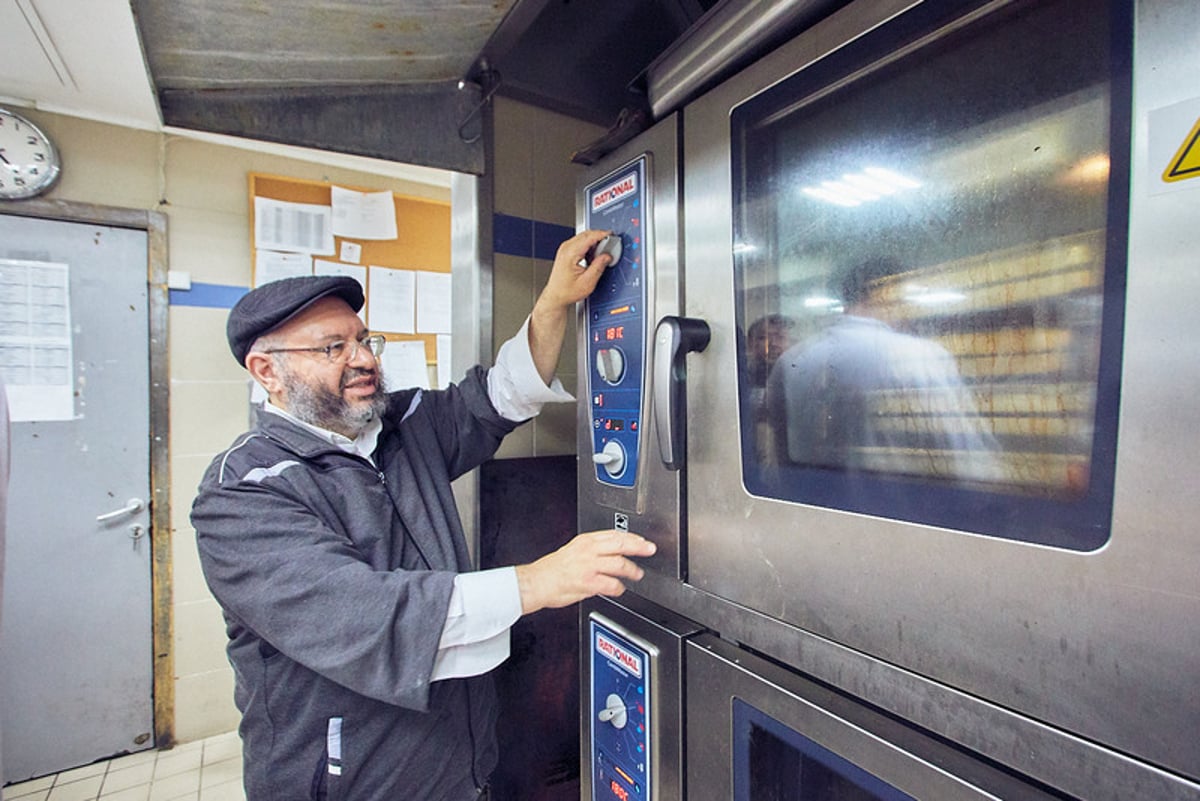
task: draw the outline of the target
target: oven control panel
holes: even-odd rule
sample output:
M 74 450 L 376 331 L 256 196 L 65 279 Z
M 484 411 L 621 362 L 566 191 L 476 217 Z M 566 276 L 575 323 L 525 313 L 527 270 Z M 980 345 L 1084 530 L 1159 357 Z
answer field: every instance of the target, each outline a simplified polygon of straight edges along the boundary
M 646 186 L 647 160 L 645 155 L 586 188 L 586 228 L 613 231 L 612 236 L 597 249 L 615 256 L 586 303 L 588 349 L 587 368 L 592 430 L 592 455 L 597 481 L 622 488 L 635 486 L 643 423 L 646 283 L 645 238 L 648 199 Z
M 591 664 L 590 711 L 591 747 L 592 801 L 651 801 L 651 739 L 652 735 L 650 674 L 656 652 L 653 647 L 593 617 L 589 619 Z

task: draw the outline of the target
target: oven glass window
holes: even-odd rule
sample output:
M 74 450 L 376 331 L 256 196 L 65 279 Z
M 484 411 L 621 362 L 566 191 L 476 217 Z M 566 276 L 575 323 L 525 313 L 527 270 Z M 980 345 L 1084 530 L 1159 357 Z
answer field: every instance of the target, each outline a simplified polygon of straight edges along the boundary
M 927 3 L 747 102 L 733 111 L 734 250 L 744 482 L 753 494 L 1085 550 L 1097 548 L 1108 538 L 1116 432 L 1128 170 L 1128 58 L 1126 5 L 1079 0 L 1005 3 L 950 16 L 947 3 Z
M 742 701 L 734 698 L 734 801 L 912 801 L 912 797 L 865 770 Z

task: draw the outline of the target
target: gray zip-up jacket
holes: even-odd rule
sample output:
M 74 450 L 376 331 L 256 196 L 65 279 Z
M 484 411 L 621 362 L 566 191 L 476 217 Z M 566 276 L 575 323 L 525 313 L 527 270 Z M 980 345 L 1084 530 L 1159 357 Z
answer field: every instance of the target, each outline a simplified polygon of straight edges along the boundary
M 444 391 L 408 391 L 391 394 L 372 465 L 275 414 L 259 413 L 256 426 L 215 459 L 204 476 L 192 512 L 204 574 L 225 615 L 244 753 L 244 780 L 248 801 L 299 801 L 303 799 L 466 801 L 475 797 L 496 763 L 495 702 L 491 676 L 431 682 L 430 677 L 456 574 L 471 568 L 449 481 L 488 459 L 516 424 L 499 416 L 487 398 L 486 373 L 477 367 L 458 385 Z

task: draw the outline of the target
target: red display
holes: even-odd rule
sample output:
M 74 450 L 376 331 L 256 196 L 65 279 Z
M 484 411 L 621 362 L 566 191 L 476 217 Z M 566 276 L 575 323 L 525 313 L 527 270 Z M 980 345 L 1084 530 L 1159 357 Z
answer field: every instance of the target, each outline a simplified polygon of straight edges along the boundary
M 607 341 L 623 340 L 624 336 L 624 326 L 613 326 L 605 329 L 605 337 Z
M 614 795 L 621 801 L 628 801 L 629 798 L 628 791 L 624 788 L 614 779 L 610 783 L 610 788 Z

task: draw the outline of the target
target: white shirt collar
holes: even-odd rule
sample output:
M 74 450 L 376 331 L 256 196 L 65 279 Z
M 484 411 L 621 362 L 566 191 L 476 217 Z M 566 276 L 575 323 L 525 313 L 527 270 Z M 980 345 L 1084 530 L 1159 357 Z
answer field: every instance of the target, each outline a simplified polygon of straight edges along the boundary
M 382 420 L 377 414 L 354 440 L 339 433 L 313 425 L 296 417 L 285 410 L 274 405 L 269 401 L 265 401 L 261 407 L 265 411 L 280 416 L 313 433 L 325 441 L 349 453 L 361 456 L 374 464 L 373 455 L 382 426 Z

